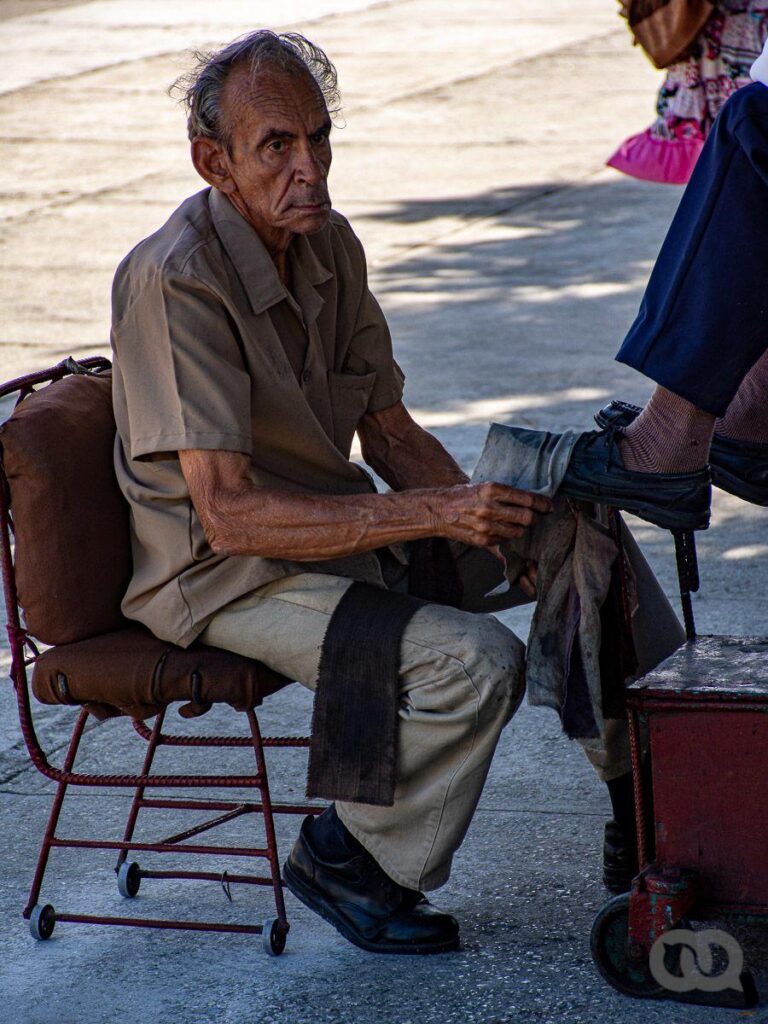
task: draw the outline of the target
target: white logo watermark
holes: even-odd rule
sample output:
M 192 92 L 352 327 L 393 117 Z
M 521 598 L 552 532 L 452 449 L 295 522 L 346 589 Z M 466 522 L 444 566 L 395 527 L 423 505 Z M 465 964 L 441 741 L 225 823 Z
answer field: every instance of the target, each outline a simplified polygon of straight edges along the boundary
M 730 988 L 740 992 L 744 991 L 740 978 L 744 965 L 744 954 L 738 941 L 727 932 L 717 929 L 706 929 L 698 931 L 687 929 L 677 929 L 662 934 L 655 942 L 649 955 L 649 966 L 652 976 L 659 985 L 674 993 L 683 993 L 695 990 L 706 992 L 719 992 Z M 672 974 L 665 962 L 667 948 L 681 945 L 678 964 L 679 973 Z M 725 969 L 720 969 L 717 974 L 712 973 L 714 965 L 713 947 L 723 950 L 727 958 Z

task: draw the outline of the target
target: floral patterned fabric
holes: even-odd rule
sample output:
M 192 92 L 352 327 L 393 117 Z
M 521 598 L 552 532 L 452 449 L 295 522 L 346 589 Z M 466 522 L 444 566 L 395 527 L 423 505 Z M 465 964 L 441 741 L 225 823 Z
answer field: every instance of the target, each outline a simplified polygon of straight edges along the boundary
M 761 51 L 768 35 L 768 0 L 720 0 L 687 58 L 670 66 L 658 96 L 656 121 L 642 134 L 629 137 L 608 161 L 609 165 L 635 177 L 671 183 L 683 183 L 687 181 L 716 116 L 731 94 L 750 82 L 749 69 Z

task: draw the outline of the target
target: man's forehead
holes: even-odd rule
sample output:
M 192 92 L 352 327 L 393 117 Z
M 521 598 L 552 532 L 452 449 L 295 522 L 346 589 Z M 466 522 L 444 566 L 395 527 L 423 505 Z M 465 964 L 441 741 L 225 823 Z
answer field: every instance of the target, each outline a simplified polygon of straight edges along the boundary
M 274 127 L 279 127 L 278 122 L 298 120 L 320 126 L 329 116 L 323 93 L 309 73 L 266 70 L 253 74 L 246 68 L 235 68 L 227 82 L 223 99 L 233 123 L 246 121 L 251 124 L 262 122 L 274 122 Z

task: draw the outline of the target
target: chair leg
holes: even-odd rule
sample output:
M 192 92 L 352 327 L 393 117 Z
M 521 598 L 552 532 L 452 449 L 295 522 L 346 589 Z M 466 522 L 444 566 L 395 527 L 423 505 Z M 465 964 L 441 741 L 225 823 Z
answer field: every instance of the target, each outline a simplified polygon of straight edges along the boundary
M 57 921 L 76 923 L 213 931 L 261 935 L 264 950 L 274 956 L 282 954 L 289 928 L 286 912 L 274 820 L 274 812 L 312 813 L 316 808 L 274 805 L 271 798 L 262 735 L 254 710 L 245 713 L 249 723 L 250 737 L 203 737 L 204 746 L 253 746 L 258 771 L 252 776 L 224 776 L 224 785 L 231 787 L 256 787 L 260 796 L 259 803 L 183 799 L 151 800 L 144 795 L 155 783 L 162 787 L 164 776 L 149 777 L 158 746 L 169 740 L 161 733 L 165 714 L 159 714 L 152 728 L 140 731 L 148 743 L 141 777 L 125 778 L 129 785 L 133 784 L 133 797 L 122 841 L 62 837 L 56 834 L 65 795 L 71 781 L 58 783 L 40 852 L 28 903 L 23 914 L 35 939 L 48 939 Z M 270 873 L 229 876 L 233 882 L 272 886 L 276 914 L 261 925 L 95 915 L 54 911 L 54 907 L 38 903 L 51 849 L 56 847 L 119 850 L 118 885 L 122 896 L 133 896 L 131 877 L 121 886 L 121 874 L 128 869 L 127 854 L 135 847 L 152 852 L 231 854 L 269 860 Z M 167 839 L 152 843 L 134 842 L 138 812 L 146 806 L 190 809 L 223 810 L 227 813 Z M 198 846 L 185 840 L 241 815 L 258 811 L 263 814 L 266 842 L 257 846 Z M 76 722 L 63 764 L 64 775 L 73 775 L 75 762 L 89 713 L 83 708 Z M 147 871 L 146 877 L 203 879 L 223 881 L 218 873 L 194 871 L 157 872 Z M 190 785 L 218 785 L 219 777 L 189 776 Z M 80 775 L 75 777 L 85 785 L 105 785 L 104 776 Z M 182 737 L 178 745 L 200 746 L 200 738 Z M 284 738 L 266 742 L 282 746 L 294 745 Z M 186 776 L 171 776 L 172 783 L 186 784 Z M 307 746 L 303 739 L 295 745 Z
M 258 773 L 262 781 L 259 787 L 261 795 L 267 845 L 277 916 L 287 935 L 288 927 L 275 830 L 271 798 L 260 728 L 253 708 L 246 712 L 254 747 Z
M 156 717 L 149 740 L 142 768 L 141 775 L 149 775 L 159 742 L 166 712 L 164 707 Z M 123 842 L 129 842 L 133 836 L 138 815 L 145 792 L 145 786 L 141 785 L 136 787 L 123 838 Z M 127 858 L 129 852 L 126 848 L 120 852 L 114 870 L 119 873 L 120 868 Z
M 61 781 L 57 786 L 53 803 L 42 843 L 30 892 L 28 902 L 23 912 L 23 917 L 28 920 L 38 900 L 49 858 L 52 842 L 54 838 L 68 784 Z M 67 751 L 63 766 L 65 772 L 72 771 L 81 739 L 89 714 L 88 710 L 82 710 L 77 719 Z

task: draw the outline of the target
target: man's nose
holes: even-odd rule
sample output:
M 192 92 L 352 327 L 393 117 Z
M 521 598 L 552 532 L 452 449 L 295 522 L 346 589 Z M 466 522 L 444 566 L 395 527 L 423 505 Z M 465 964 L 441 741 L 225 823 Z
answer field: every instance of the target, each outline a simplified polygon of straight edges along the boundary
M 326 179 L 326 168 L 313 147 L 308 144 L 299 148 L 294 173 L 297 183 L 313 187 Z

